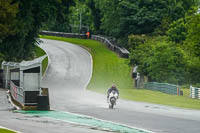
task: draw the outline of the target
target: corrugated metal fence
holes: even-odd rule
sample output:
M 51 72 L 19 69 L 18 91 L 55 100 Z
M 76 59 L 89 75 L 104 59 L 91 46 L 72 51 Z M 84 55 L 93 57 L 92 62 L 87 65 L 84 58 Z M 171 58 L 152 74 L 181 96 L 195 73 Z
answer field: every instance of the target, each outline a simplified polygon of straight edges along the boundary
M 171 84 L 165 83 L 150 82 L 144 84 L 144 88 L 147 89 L 151 90 L 158 91 L 169 94 L 174 95 L 182 95 L 182 92 L 179 86 Z
M 190 86 L 190 97 L 193 98 L 200 99 L 200 88 Z

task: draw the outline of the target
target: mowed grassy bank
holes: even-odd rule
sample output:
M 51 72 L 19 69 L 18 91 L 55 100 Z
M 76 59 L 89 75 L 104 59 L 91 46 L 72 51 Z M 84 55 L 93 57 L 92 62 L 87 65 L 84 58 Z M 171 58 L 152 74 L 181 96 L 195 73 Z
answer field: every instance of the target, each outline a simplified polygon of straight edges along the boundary
M 0 128 L 0 133 L 17 133 L 13 131 L 11 131 L 6 129 Z
M 106 94 L 107 90 L 111 85 L 113 83 L 115 83 L 119 89 L 120 93 L 120 98 L 144 102 L 148 102 L 153 103 L 166 105 L 179 107 L 196 109 L 200 109 L 200 100 L 196 100 L 189 98 L 189 95 L 179 96 L 169 95 L 162 93 L 154 91 L 147 90 L 141 89 L 137 89 L 133 88 L 133 82 L 131 78 L 131 68 L 128 64 L 128 59 L 125 59 L 121 58 L 115 53 L 111 51 L 103 44 L 97 41 L 91 40 L 82 39 L 68 38 L 49 36 L 40 36 L 41 38 L 57 40 L 64 41 L 79 45 L 83 47 L 88 50 L 91 54 L 93 58 L 93 73 L 92 78 L 87 88 L 87 89 Z M 188 91 L 189 90 L 184 90 L 184 92 Z

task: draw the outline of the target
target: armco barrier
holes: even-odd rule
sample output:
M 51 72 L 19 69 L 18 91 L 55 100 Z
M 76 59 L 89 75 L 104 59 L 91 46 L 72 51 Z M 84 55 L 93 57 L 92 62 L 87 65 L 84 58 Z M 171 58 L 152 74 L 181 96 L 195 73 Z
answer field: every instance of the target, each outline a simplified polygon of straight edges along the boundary
M 108 48 L 117 53 L 121 56 L 119 57 L 128 58 L 129 58 L 129 53 L 130 55 L 129 51 L 124 48 L 118 46 L 112 43 L 108 38 L 98 35 L 93 35 L 92 34 L 91 39 L 99 41 L 105 44 L 105 46 L 106 44 Z M 42 35 L 57 36 L 61 37 L 76 38 L 86 39 L 87 38 L 86 34 L 69 33 L 60 32 L 46 31 L 41 31 L 40 34 Z
M 176 95 L 181 95 L 181 91 L 182 92 L 179 86 L 171 84 L 165 83 L 150 82 L 144 84 L 144 88 L 147 89 L 151 90 L 158 91 L 169 94 Z
M 86 39 L 87 38 L 86 34 L 71 33 L 58 32 L 48 31 L 41 31 L 40 34 L 42 35 L 57 36 L 61 37 L 74 38 Z
M 130 54 L 128 50 L 124 48 L 118 46 L 114 44 L 107 38 L 102 36 L 97 35 L 93 35 L 92 34 L 91 39 L 99 41 L 107 45 L 107 47 L 113 51 L 114 51 L 120 55 L 121 57 L 125 58 L 129 58 L 129 54 Z
M 200 88 L 190 86 L 190 97 L 193 98 L 200 99 Z

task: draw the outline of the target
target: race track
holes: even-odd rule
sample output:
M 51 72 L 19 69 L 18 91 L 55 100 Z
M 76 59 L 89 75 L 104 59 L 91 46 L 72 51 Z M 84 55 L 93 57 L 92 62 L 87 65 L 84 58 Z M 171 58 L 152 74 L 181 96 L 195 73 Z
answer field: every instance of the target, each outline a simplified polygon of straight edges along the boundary
M 51 109 L 61 111 L 66 111 L 92 116 L 97 118 L 115 122 L 120 123 L 127 124 L 127 125 L 145 129 L 156 132 L 167 133 L 195 133 L 200 132 L 200 111 L 195 110 L 183 109 L 176 108 L 145 103 L 122 100 L 119 100 L 117 104 L 116 109 L 112 110 L 108 109 L 108 106 L 106 102 L 106 96 L 101 94 L 96 93 L 91 91 L 85 90 L 87 84 L 91 77 L 92 71 L 92 62 L 90 54 L 85 50 L 79 46 L 64 42 L 51 40 L 42 39 L 43 43 L 39 46 L 44 49 L 47 53 L 50 60 L 48 69 L 46 74 L 43 80 L 43 87 L 49 88 Z

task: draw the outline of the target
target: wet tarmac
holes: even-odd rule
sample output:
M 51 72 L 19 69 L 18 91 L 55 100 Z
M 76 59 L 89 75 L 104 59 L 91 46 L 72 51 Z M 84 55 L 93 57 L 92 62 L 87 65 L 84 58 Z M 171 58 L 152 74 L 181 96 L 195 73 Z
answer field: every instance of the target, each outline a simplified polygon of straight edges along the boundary
M 183 109 L 153 104 L 123 100 L 119 100 L 115 109 L 109 110 L 106 101 L 106 96 L 91 91 L 85 90 L 87 84 L 91 77 L 92 71 L 92 62 L 90 54 L 82 48 L 72 44 L 63 42 L 43 39 L 44 43 L 40 45 L 47 53 L 50 59 L 49 66 L 45 77 L 43 78 L 42 83 L 43 87 L 49 88 L 50 100 L 50 105 L 52 110 L 76 113 L 93 117 L 104 120 L 144 129 L 160 133 L 193 133 L 200 132 L 200 111 L 198 110 Z M 27 114 L 13 113 L 12 108 L 7 101 L 3 101 L 6 99 L 6 91 L 0 91 L 0 125 L 3 126 L 20 131 L 30 133 L 38 131 L 46 133 L 47 132 L 64 132 L 80 133 L 93 132 L 105 132 L 107 131 L 93 130 L 97 128 L 74 125 L 62 121 L 26 115 Z

